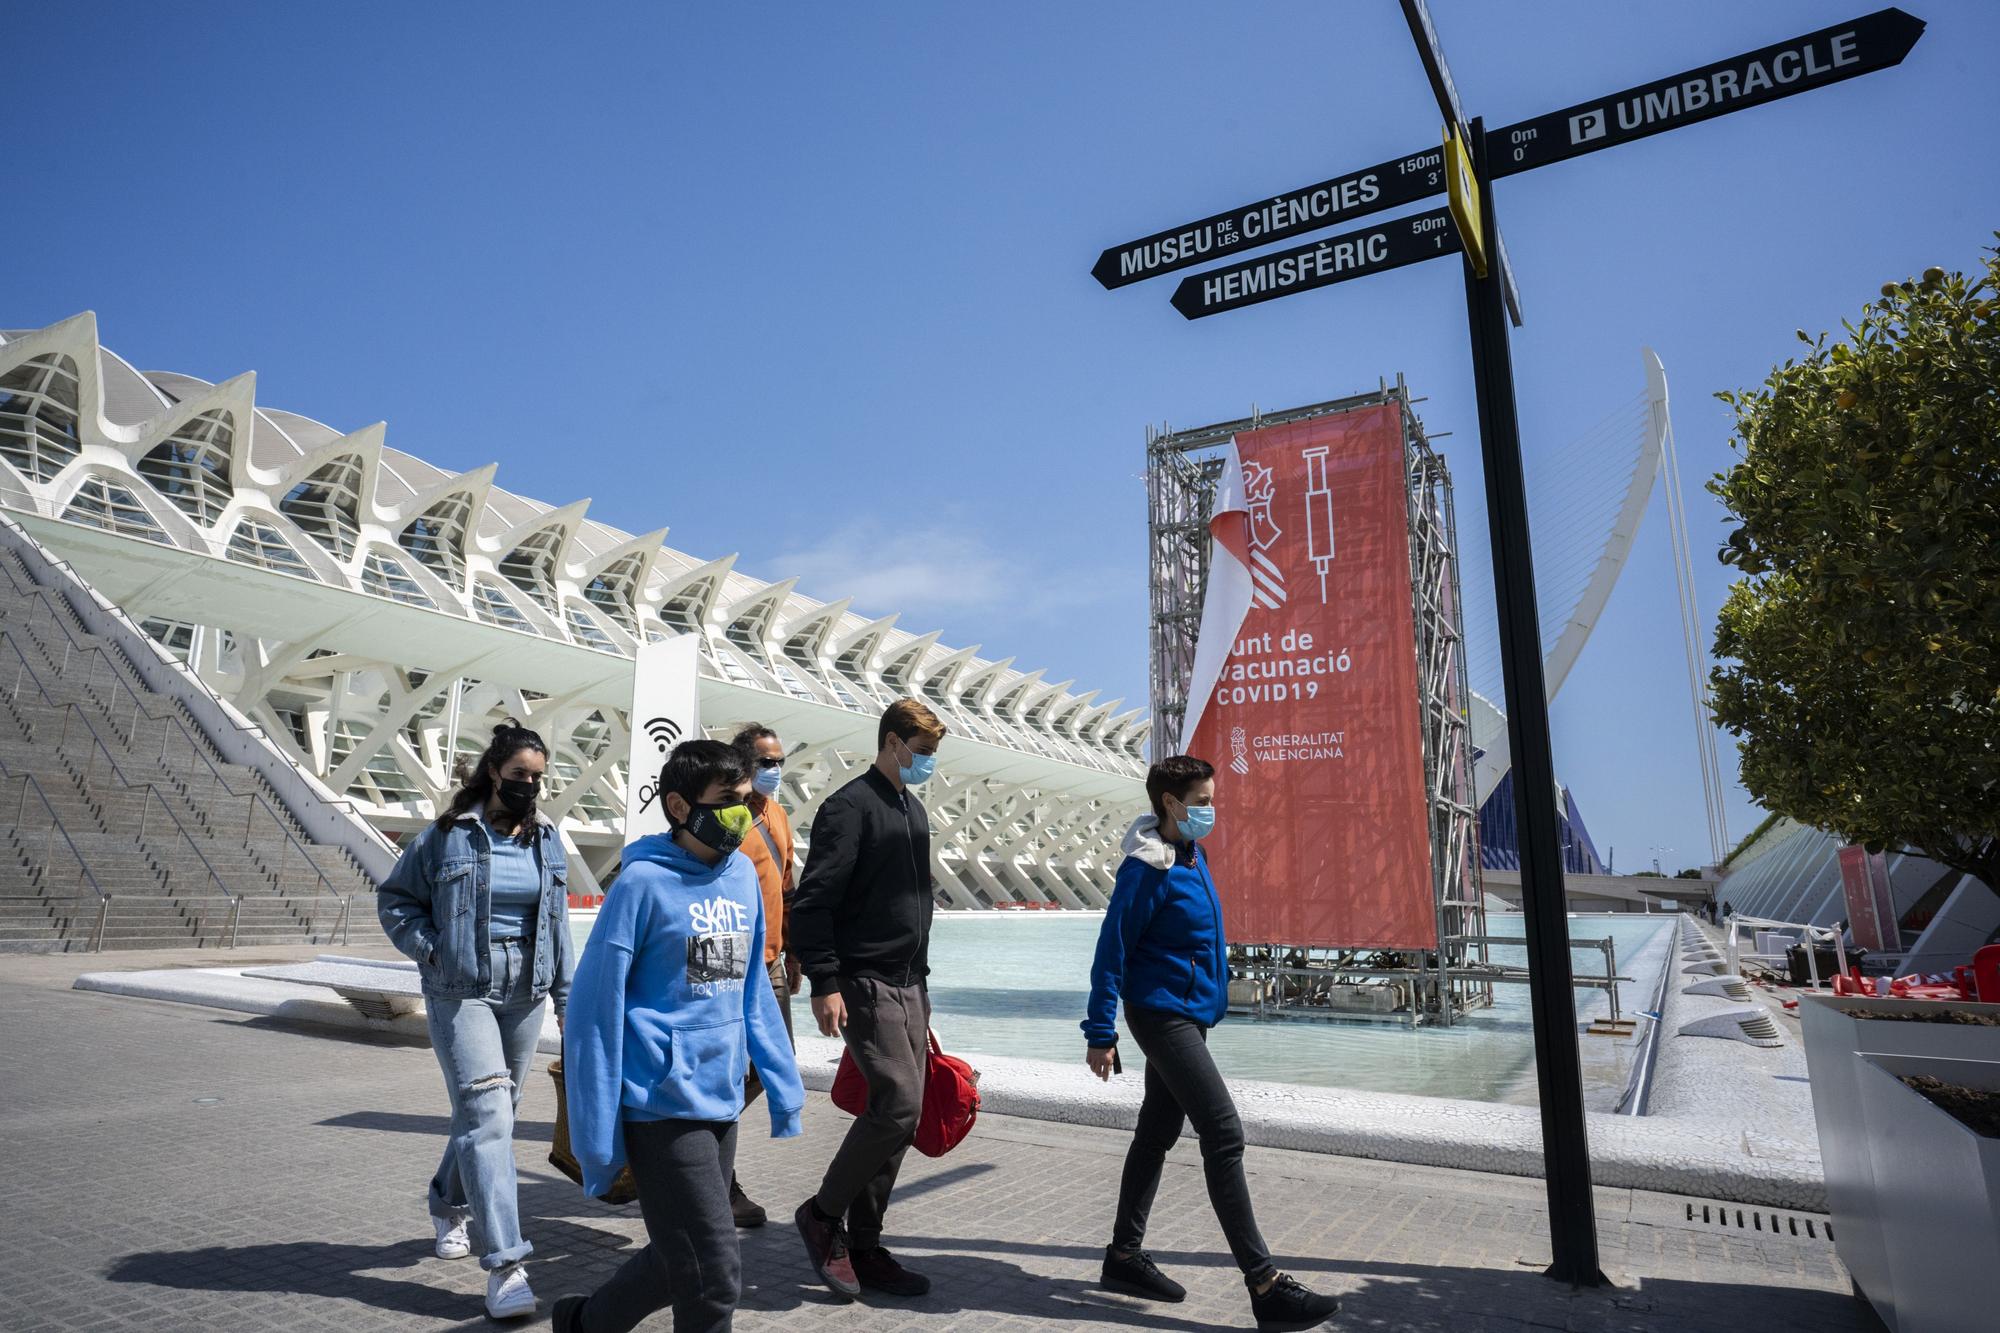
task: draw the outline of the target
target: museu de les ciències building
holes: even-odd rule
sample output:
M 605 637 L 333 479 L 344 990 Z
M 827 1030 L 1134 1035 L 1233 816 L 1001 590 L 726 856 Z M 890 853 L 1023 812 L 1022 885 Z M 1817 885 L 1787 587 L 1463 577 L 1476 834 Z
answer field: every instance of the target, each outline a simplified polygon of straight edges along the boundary
M 879 710 L 901 694 L 925 698 L 954 732 L 945 763 L 927 790 L 941 902 L 967 908 L 1019 901 L 1099 908 L 1109 896 L 1123 828 L 1144 803 L 1146 715 L 1013 666 L 897 629 L 894 615 L 871 619 L 734 570 L 734 554 L 704 561 L 663 545 L 665 530 L 635 536 L 588 519 L 586 500 L 556 507 L 497 488 L 493 466 L 455 474 L 388 446 L 380 423 L 349 433 L 257 403 L 251 373 L 216 384 L 169 372 L 140 372 L 98 343 L 95 317 L 86 313 L 40 330 L 0 333 L 0 507 L 184 659 L 306 768 L 391 833 L 419 827 L 448 788 L 454 759 L 478 754 L 496 719 L 514 714 L 552 747 L 545 804 L 577 851 L 574 888 L 588 891 L 614 870 L 621 851 L 633 655 L 640 641 L 699 634 L 702 716 L 716 735 L 752 718 L 775 727 L 792 747 L 785 798 L 803 832 L 819 800 L 873 759 Z

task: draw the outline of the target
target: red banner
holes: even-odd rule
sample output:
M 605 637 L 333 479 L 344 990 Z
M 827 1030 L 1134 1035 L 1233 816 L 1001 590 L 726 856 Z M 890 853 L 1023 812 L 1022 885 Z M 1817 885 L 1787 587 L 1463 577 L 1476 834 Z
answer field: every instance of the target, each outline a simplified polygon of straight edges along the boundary
M 1837 853 L 1852 939 L 1858 947 L 1877 953 L 1900 951 L 1900 934 L 1886 867 L 1886 857 L 1881 853 L 1869 853 L 1862 846 L 1842 846 Z
M 1248 607 L 1199 713 L 1189 750 L 1217 768 L 1218 827 L 1207 843 L 1232 942 L 1428 950 L 1437 947 L 1416 671 L 1403 432 L 1399 406 L 1386 404 L 1239 435 L 1234 441 L 1242 484 L 1226 480 L 1212 527 L 1217 543 L 1202 634 L 1225 632 L 1234 613 L 1207 614 L 1247 591 Z

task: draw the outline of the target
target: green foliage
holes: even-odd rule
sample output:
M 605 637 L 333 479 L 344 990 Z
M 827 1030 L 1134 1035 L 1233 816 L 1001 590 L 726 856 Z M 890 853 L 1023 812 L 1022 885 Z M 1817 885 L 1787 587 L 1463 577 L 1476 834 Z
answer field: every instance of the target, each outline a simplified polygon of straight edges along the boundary
M 1690 867 L 1680 871 L 1672 878 L 1683 880 L 1699 880 L 1703 878 L 1702 871 L 1698 868 Z
M 1742 781 L 1764 807 L 1870 847 L 1903 846 L 1981 878 L 2000 892 L 2000 554 L 2000 249 L 1982 258 L 1983 277 L 1927 270 L 1921 279 L 1889 284 L 1842 341 L 1799 335 L 1809 352 L 1775 369 L 1760 389 L 1717 395 L 1734 408 L 1738 462 L 1708 484 L 1740 525 L 1730 532 L 1720 558 L 1743 572 L 1720 613 L 1715 650 L 1725 663 L 1712 673 L 1717 721 L 1740 739 Z
M 1722 867 L 1727 867 L 1784 816 L 1774 813 L 1768 813 L 1760 823 L 1731 850 L 1721 863 Z

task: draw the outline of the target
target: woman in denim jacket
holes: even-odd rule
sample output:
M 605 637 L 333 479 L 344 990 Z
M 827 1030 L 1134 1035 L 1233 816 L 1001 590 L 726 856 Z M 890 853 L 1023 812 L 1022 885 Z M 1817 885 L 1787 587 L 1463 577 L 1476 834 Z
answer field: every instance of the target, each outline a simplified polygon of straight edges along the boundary
M 543 1026 L 545 1000 L 552 1000 L 560 1028 L 576 959 L 568 921 L 566 861 L 558 832 L 535 808 L 548 751 L 539 736 L 510 720 L 495 729 L 491 743 L 437 820 L 411 841 L 378 893 L 378 917 L 393 944 L 418 963 L 433 1048 L 442 1069 L 452 1110 L 448 1143 L 427 1191 L 439 1258 L 453 1259 L 471 1254 L 466 1221 L 476 1218 L 485 1251 L 480 1262 L 488 1274 L 486 1309 L 494 1319 L 530 1315 L 537 1306 L 521 1263 L 533 1249 L 520 1235 L 512 1134 L 516 1112 Z

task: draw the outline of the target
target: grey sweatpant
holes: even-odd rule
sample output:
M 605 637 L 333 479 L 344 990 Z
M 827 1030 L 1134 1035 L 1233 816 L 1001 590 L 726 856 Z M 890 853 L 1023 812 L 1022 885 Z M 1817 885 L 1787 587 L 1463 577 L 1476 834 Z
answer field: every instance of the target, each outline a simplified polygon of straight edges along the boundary
M 729 1202 L 736 1143 L 737 1123 L 683 1120 L 627 1121 L 623 1127 L 627 1156 L 635 1178 L 649 1243 L 626 1261 L 584 1304 L 573 1327 L 576 1333 L 625 1333 L 659 1310 L 672 1305 L 674 1333 L 728 1333 L 740 1293 L 741 1271 L 740 1249 Z
M 815 1201 L 822 1214 L 846 1218 L 851 1248 L 866 1249 L 880 1245 L 884 1215 L 904 1156 L 919 1124 L 927 1066 L 930 1007 L 927 992 L 922 985 L 897 986 L 869 978 L 843 978 L 839 986 L 847 1009 L 846 1044 L 868 1086 L 867 1109 L 851 1126 L 828 1168 Z

